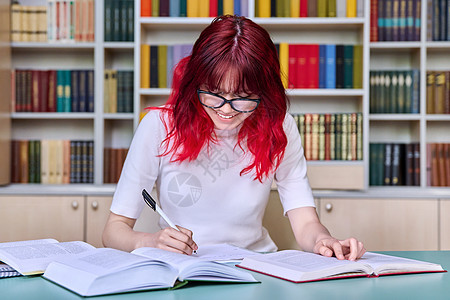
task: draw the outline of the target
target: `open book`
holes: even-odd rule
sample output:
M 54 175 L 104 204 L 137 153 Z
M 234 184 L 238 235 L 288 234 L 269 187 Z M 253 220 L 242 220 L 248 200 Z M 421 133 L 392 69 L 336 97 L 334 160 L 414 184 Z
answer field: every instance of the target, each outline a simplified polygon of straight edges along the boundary
M 274 253 L 254 255 L 244 258 L 238 266 L 239 267 L 297 283 L 322 280 L 362 276 L 369 277 L 375 277 L 383 275 L 435 272 L 445 272 L 441 266 L 437 264 L 387 255 L 368 252 L 364 254 L 362 258 L 354 262 L 346 260 L 339 260 L 333 257 L 325 257 L 317 254 L 294 250 L 286 250 Z
M 212 261 L 214 259 L 232 260 L 255 253 L 229 245 L 202 246 L 196 256 L 189 256 L 153 248 L 139 248 L 130 253 L 110 248 L 96 248 L 86 243 L 80 241 L 70 242 L 61 242 L 51 239 L 6 243 L 0 243 L 0 260 L 9 265 L 22 274 L 27 275 L 44 273 L 44 277 L 58 284 L 83 296 L 90 296 L 141 290 L 179 287 L 190 281 L 239 282 L 257 282 L 250 273 L 244 272 L 232 266 Z

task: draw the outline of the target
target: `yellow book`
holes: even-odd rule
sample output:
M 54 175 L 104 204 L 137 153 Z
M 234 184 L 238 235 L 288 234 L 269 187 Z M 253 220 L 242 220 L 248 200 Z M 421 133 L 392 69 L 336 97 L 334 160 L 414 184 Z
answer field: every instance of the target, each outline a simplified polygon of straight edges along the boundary
M 259 0 L 258 10 L 259 14 L 258 13 L 259 17 L 264 18 L 269 18 L 271 15 L 271 4 L 270 6 L 271 1 L 269 0 Z
M 161 88 L 167 88 L 167 45 L 158 45 L 158 87 Z
M 110 82 L 109 86 L 110 90 L 109 89 L 110 102 L 110 106 L 109 104 L 110 109 L 110 113 L 117 113 L 117 70 L 111 70 L 110 75 Z
M 158 17 L 159 15 L 159 1 L 151 1 L 152 9 L 152 16 L 154 17 Z
M 198 0 L 199 5 L 198 10 L 198 16 L 201 17 L 209 17 L 209 0 Z
M 198 0 L 187 0 L 187 17 L 199 17 L 199 5 Z
M 286 43 L 280 43 L 279 49 L 280 53 L 279 55 L 280 65 L 280 73 L 284 88 L 288 87 L 288 79 L 289 53 L 289 45 Z
M 223 11 L 224 15 L 234 15 L 234 0 L 223 0 Z
M 362 89 L 362 66 L 363 62 L 362 58 L 363 54 L 363 50 L 362 45 L 354 45 L 353 50 L 353 88 L 358 89 Z
M 106 69 L 104 71 L 104 85 L 103 83 L 104 91 L 104 101 L 103 105 L 104 107 L 104 113 L 110 113 L 110 97 L 109 93 L 110 77 L 110 70 Z
M 141 47 L 141 64 L 140 68 L 141 76 L 140 74 L 141 82 L 141 88 L 146 89 L 146 88 L 150 88 L 150 45 L 142 44 Z
M 356 17 L 356 0 L 347 0 L 347 17 L 352 18 Z
M 301 17 L 300 16 L 300 0 L 291 0 L 290 3 L 290 17 L 295 18 Z

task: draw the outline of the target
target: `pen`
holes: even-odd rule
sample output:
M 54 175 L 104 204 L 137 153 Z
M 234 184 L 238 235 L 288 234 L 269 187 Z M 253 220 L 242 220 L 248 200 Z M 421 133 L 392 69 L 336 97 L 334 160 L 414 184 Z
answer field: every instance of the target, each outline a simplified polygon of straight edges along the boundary
M 171 227 L 179 231 L 179 230 L 175 225 L 168 217 L 164 212 L 157 204 L 156 202 L 152 197 L 145 189 L 142 190 L 142 195 L 146 204 L 159 214 L 169 225 Z M 196 249 L 192 252 L 197 253 Z

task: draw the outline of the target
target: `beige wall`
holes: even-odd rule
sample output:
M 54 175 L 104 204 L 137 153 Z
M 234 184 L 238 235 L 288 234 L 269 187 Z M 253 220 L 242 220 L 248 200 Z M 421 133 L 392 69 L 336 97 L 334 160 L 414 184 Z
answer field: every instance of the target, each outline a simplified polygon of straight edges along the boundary
M 0 185 L 8 184 L 10 181 L 10 147 L 10 127 L 11 83 L 11 71 L 10 34 L 10 0 L 0 0 L 0 167 Z

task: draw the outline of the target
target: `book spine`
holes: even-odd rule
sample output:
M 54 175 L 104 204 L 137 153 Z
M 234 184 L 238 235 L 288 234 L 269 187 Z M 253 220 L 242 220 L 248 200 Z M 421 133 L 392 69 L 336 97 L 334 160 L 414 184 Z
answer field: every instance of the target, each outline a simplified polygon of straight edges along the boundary
M 384 145 L 384 185 L 391 185 L 392 183 L 391 178 L 392 180 L 392 144 L 387 143 L 387 144 Z
M 336 88 L 336 45 L 328 44 L 329 45 L 325 45 L 326 49 L 326 73 L 326 78 L 325 85 L 326 83 L 326 88 L 332 89 Z

